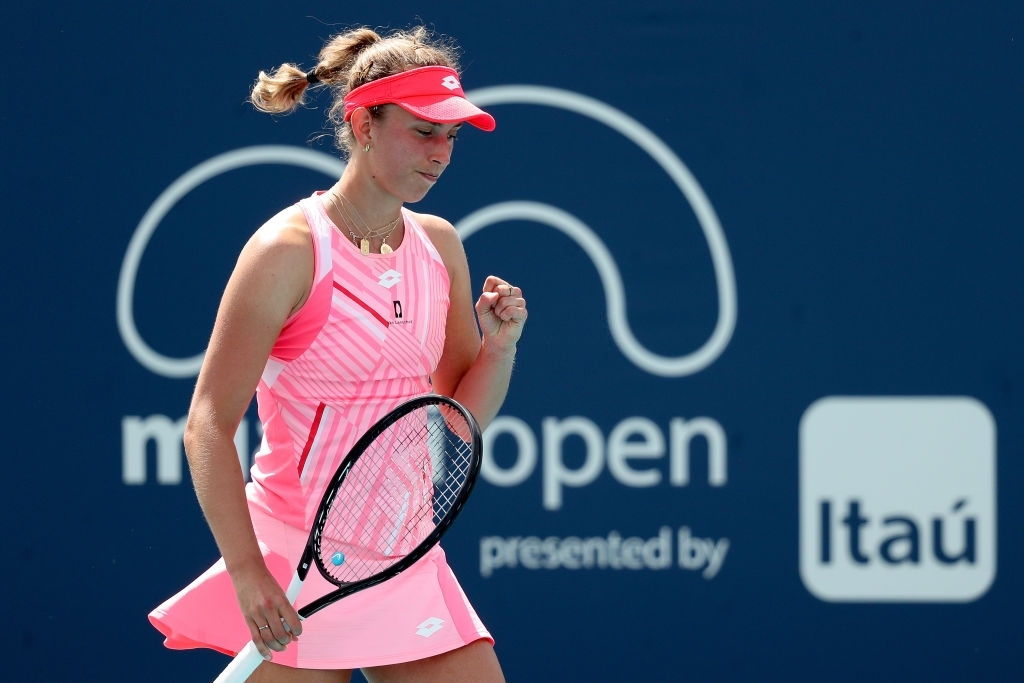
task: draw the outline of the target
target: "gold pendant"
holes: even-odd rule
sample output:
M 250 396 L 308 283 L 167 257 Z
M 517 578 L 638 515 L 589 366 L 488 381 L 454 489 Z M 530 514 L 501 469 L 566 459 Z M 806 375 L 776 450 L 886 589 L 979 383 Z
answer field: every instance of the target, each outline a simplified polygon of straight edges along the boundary
M 369 240 L 363 237 L 360 241 L 360 250 L 363 255 L 367 255 L 370 253 L 369 244 Z
M 391 254 L 394 250 L 385 242 L 383 242 L 380 249 L 380 254 Z

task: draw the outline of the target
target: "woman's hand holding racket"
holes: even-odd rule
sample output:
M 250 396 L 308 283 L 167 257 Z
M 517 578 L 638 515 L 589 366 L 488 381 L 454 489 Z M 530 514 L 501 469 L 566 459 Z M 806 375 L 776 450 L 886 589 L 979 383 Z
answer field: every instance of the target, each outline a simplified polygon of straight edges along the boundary
M 249 566 L 235 571 L 231 574 L 240 606 L 248 624 L 253 643 L 264 660 L 270 660 L 274 651 L 283 651 L 287 645 L 300 636 L 302 630 L 301 619 L 292 604 L 297 596 L 289 597 L 266 567 L 261 556 Z

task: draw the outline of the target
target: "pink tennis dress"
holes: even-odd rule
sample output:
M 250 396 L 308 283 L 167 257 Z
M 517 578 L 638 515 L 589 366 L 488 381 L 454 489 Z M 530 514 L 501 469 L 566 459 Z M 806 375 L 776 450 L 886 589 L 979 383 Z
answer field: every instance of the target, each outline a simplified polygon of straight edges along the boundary
M 259 414 L 265 433 L 246 488 L 251 515 L 268 567 L 283 587 L 290 581 L 327 481 L 351 446 L 372 423 L 403 400 L 430 392 L 429 376 L 437 364 L 443 348 L 450 287 L 447 270 L 432 243 L 410 212 L 403 209 L 406 235 L 398 248 L 388 255 L 363 255 L 330 221 L 316 193 L 299 203 L 312 233 L 316 274 L 309 299 L 284 327 L 264 371 L 257 392 Z M 352 595 L 312 616 L 303 624 L 303 635 L 274 657 L 274 663 L 312 669 L 351 669 L 416 660 L 452 650 L 479 639 L 493 640 L 465 596 L 438 546 L 409 569 L 387 582 Z M 233 586 L 221 560 L 149 614 L 150 621 L 166 636 L 165 645 L 171 649 L 212 648 L 234 656 L 251 638 L 236 600 Z M 299 607 L 336 588 L 311 569 L 296 603 Z

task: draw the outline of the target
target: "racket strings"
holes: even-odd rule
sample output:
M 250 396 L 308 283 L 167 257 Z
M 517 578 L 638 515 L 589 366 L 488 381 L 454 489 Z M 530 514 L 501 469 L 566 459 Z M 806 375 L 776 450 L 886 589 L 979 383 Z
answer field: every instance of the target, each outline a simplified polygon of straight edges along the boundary
M 430 405 L 404 415 L 381 432 L 350 468 L 340 485 L 327 512 L 318 546 L 321 566 L 332 580 L 341 583 L 351 583 L 383 571 L 406 556 L 431 535 L 442 521 L 456 510 L 470 475 L 473 455 L 471 428 L 460 412 Z

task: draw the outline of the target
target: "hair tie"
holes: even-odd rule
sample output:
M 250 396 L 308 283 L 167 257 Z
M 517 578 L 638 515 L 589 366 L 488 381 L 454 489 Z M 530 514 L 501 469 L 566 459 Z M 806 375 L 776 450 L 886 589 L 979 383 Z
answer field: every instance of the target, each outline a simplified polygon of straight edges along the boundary
M 308 83 L 312 85 L 320 82 L 320 78 L 316 74 L 316 67 L 315 67 L 306 73 L 305 77 Z

